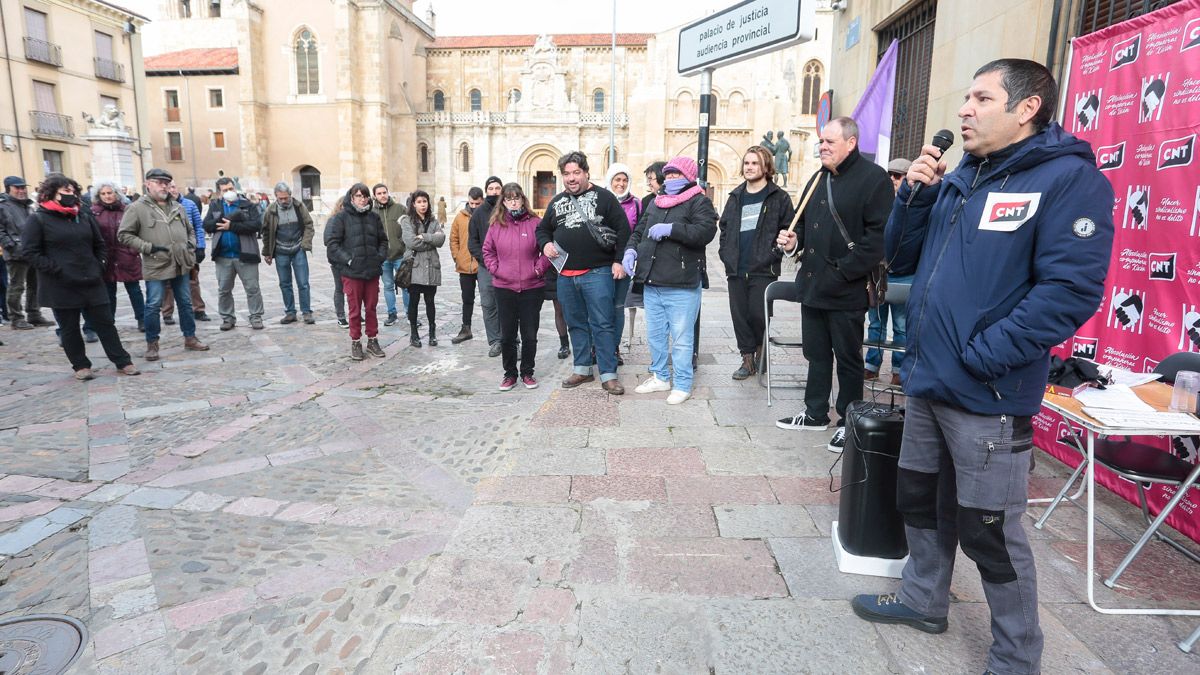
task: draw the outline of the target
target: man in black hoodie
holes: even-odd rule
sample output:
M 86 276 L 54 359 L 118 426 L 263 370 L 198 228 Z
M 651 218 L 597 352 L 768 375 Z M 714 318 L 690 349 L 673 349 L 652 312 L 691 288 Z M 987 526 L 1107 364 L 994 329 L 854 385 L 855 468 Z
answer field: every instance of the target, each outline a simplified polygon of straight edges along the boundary
M 736 380 L 744 380 L 756 374 L 765 330 L 764 295 L 766 287 L 780 276 L 781 258 L 774 248 L 778 233 L 789 225 L 794 215 L 794 208 L 787 193 L 774 183 L 774 163 L 770 152 L 762 146 L 753 146 L 744 154 L 742 172 L 745 181 L 731 192 L 720 220 L 719 254 L 728 280 L 729 304 L 737 344 L 743 363 L 731 376 Z
M 488 232 L 490 216 L 497 203 L 503 184 L 497 176 L 490 176 L 485 183 L 485 194 L 484 203 L 473 212 L 468 227 L 468 250 L 478 263 L 478 285 L 485 326 L 486 335 L 490 348 L 488 357 L 498 357 L 501 351 L 501 335 L 499 318 L 491 276 L 483 263 L 483 243 Z

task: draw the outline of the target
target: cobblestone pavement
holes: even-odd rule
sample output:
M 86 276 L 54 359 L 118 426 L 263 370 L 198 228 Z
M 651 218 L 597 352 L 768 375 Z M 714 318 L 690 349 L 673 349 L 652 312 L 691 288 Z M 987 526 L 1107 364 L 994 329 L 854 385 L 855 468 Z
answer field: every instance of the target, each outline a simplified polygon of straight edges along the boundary
M 459 322 L 459 293 L 448 255 L 443 258 L 446 282 L 437 297 L 442 346 L 411 349 L 403 325 L 380 330 L 387 359 L 350 362 L 346 332 L 334 323 L 328 266 L 312 264 L 316 326 L 276 324 L 282 307 L 272 266 L 261 267 L 269 322 L 263 332 L 249 329 L 240 285 L 234 292 L 243 321 L 227 334 L 215 322 L 198 324 L 209 353 L 184 353 L 177 325 L 163 327 L 163 361 L 143 366 L 144 376 L 118 379 L 93 344 L 99 378 L 76 383 L 49 331 L 4 331 L 0 375 L 0 619 L 32 613 L 66 613 L 86 622 L 92 637 L 76 669 L 82 673 L 628 673 L 980 672 L 990 637 L 978 575 L 968 559 L 957 561 L 950 632 L 939 636 L 861 622 L 846 602 L 856 592 L 889 591 L 896 581 L 839 574 L 828 537 L 837 511 L 825 434 L 780 432 L 772 421 L 796 411 L 801 391 L 782 388 L 772 409 L 757 382 L 729 379 L 738 362 L 722 283 L 704 294 L 701 362 L 694 399 L 679 407 L 631 392 L 648 361 L 641 315 L 621 378 L 630 394 L 610 398 L 596 385 L 560 390 L 569 363 L 556 359 L 557 342 L 547 305 L 539 347 L 540 388 L 499 393 L 500 360 L 487 358 L 480 317 L 475 340 L 451 347 Z M 1200 662 L 1173 647 L 1196 623 L 1177 619 L 1100 615 L 1087 607 L 1084 592 L 1084 523 L 1081 510 L 1065 505 L 1042 531 L 1029 528 L 1039 568 L 1046 672 L 1197 672 Z M 1099 585 L 1100 602 L 1130 606 L 1147 600 L 1194 608 L 1200 600 L 1200 567 L 1153 543 L 1113 591 Z M 1137 509 L 1106 494 L 1099 497 L 1102 520 L 1125 534 L 1137 531 Z M 1032 490 L 1039 497 L 1053 492 L 1067 475 L 1062 465 L 1040 453 Z M 1111 569 L 1129 545 L 1101 526 L 1100 569 Z M 122 299 L 117 319 L 127 346 L 139 358 L 143 345 Z M 202 271 L 205 300 L 217 305 L 212 267 Z M 780 373 L 803 369 L 798 353 L 783 356 Z M 783 306 L 780 325 L 796 330 L 796 309 Z

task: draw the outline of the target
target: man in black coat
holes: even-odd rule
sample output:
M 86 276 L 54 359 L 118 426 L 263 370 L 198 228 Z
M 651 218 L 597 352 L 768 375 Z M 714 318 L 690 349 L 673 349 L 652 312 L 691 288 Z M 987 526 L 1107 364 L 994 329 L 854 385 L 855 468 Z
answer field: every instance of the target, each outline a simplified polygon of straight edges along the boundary
M 484 204 L 474 210 L 468 225 L 468 250 L 478 263 L 477 279 L 487 338 L 489 345 L 489 357 L 498 357 L 501 351 L 501 335 L 498 311 L 491 276 L 483 262 L 483 244 L 489 228 L 489 219 L 502 191 L 502 180 L 495 176 L 490 176 L 485 183 L 485 197 Z
M 858 127 L 852 118 L 842 117 L 829 121 L 821 132 L 820 149 L 822 169 L 811 178 L 802 195 L 814 191 L 801 216 L 802 226 L 795 232 L 781 231 L 776 241 L 781 249 L 803 261 L 797 275 L 801 303 L 803 352 L 809 366 L 804 413 L 778 420 L 777 427 L 792 430 L 826 430 L 829 424 L 829 400 L 836 357 L 839 388 L 836 404 L 838 428 L 826 448 L 840 453 L 844 445 L 846 409 L 851 402 L 862 399 L 864 361 L 862 349 L 865 313 L 869 306 L 866 287 L 869 275 L 883 258 L 883 233 L 894 197 L 887 171 L 863 158 L 857 149 Z
M 212 235 L 212 259 L 215 264 L 219 291 L 218 310 L 222 317 L 221 331 L 232 330 L 236 324 L 235 306 L 232 291 L 235 278 L 240 279 L 246 294 L 251 328 L 259 330 L 263 329 L 262 317 L 264 309 L 259 282 L 259 266 L 261 259 L 257 238 L 261 229 L 261 218 L 246 198 L 238 194 L 233 180 L 222 176 L 215 185 L 220 198 L 211 200 L 203 225 L 205 232 Z

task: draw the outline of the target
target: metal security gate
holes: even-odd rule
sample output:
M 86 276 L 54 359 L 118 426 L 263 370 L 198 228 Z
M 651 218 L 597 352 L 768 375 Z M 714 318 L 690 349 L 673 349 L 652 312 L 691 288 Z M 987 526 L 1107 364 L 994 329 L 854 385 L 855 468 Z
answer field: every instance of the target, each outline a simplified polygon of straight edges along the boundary
M 923 143 L 929 92 L 929 82 L 933 49 L 936 0 L 922 0 L 878 30 L 878 49 L 877 60 L 881 58 L 894 38 L 899 41 L 890 156 L 894 158 L 914 159 L 918 156 Z
M 1082 36 L 1172 4 L 1179 0 L 1084 0 L 1080 6 L 1074 35 Z

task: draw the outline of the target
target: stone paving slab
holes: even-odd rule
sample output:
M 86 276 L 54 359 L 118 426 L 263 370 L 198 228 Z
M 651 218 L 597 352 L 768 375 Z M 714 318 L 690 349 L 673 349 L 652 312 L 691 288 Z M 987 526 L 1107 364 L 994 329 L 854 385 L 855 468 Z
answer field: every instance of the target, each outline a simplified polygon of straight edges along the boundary
M 184 352 L 177 330 L 164 333 L 162 362 L 145 365 L 142 378 L 116 378 L 106 366 L 97 380 L 79 384 L 41 331 L 4 333 L 11 359 L 0 408 L 0 617 L 49 611 L 78 616 L 94 635 L 76 669 L 82 673 L 559 673 L 980 672 L 990 638 L 977 569 L 959 554 L 951 587 L 951 631 L 938 637 L 854 618 L 847 601 L 854 593 L 894 591 L 897 581 L 838 573 L 828 535 L 839 508 L 828 477 L 837 458 L 823 447 L 831 434 L 780 431 L 773 422 L 801 408 L 803 389 L 779 389 L 772 408 L 758 382 L 729 379 L 737 363 L 722 278 L 705 295 L 700 358 L 692 401 L 667 407 L 663 396 L 608 396 L 596 383 L 565 391 L 558 386 L 571 364 L 557 359 L 551 307 L 542 310 L 537 389 L 498 393 L 499 367 L 482 340 L 411 349 L 404 325 L 380 328 L 387 359 L 350 362 L 346 333 L 333 322 L 329 270 L 312 265 L 317 326 L 278 325 L 282 309 L 271 266 L 260 268 L 269 323 L 263 332 L 248 329 L 240 297 L 239 327 L 226 333 L 202 323 L 198 332 L 214 349 L 205 355 Z M 1064 505 L 1041 531 L 1027 524 L 1038 566 L 1042 622 L 1048 638 L 1043 672 L 1188 672 L 1194 660 L 1173 646 L 1195 627 L 1192 620 L 1099 615 L 1083 604 L 1083 512 Z M 1100 602 L 1123 607 L 1152 603 L 1194 608 L 1200 600 L 1197 568 L 1160 544 L 1152 544 L 1114 590 L 1096 587 Z M 1138 533 L 1138 509 L 1106 493 L 1098 495 L 1100 568 L 1109 570 L 1126 548 L 1116 532 Z M 619 376 L 630 391 L 644 376 L 649 356 L 642 323 Z M 439 330 L 448 337 L 458 329 L 460 302 L 450 273 L 437 301 Z M 1052 494 L 1069 472 L 1040 452 L 1030 494 Z M 119 300 L 117 326 L 130 347 L 140 339 L 124 300 Z M 776 373 L 804 373 L 800 350 L 780 352 Z M 785 333 L 797 329 L 798 309 L 784 305 L 776 316 Z M 207 296 L 216 297 L 210 266 L 201 268 Z

